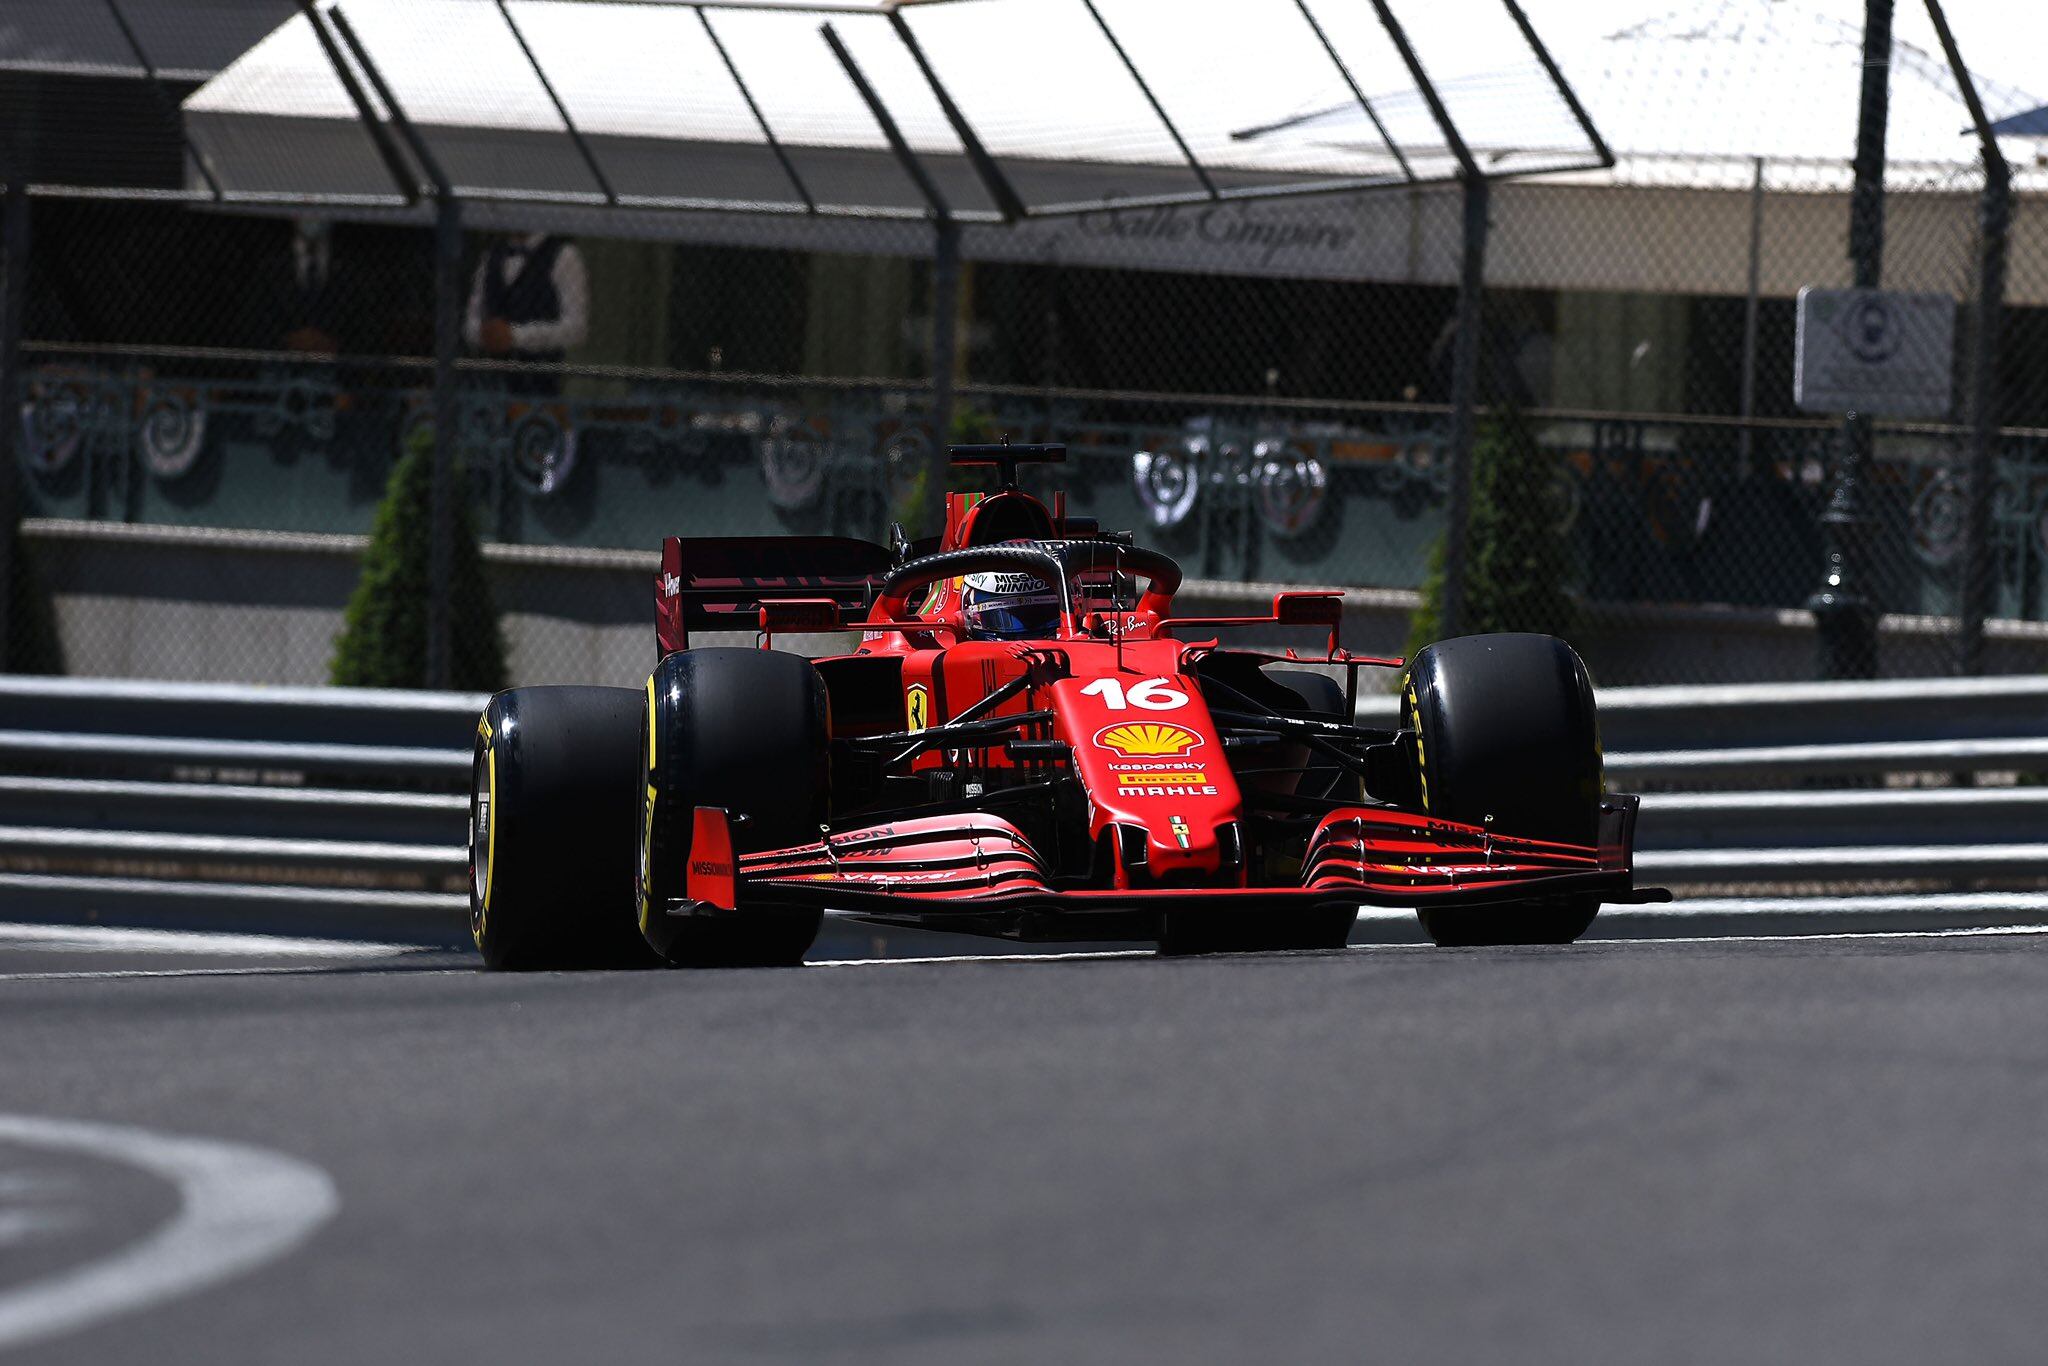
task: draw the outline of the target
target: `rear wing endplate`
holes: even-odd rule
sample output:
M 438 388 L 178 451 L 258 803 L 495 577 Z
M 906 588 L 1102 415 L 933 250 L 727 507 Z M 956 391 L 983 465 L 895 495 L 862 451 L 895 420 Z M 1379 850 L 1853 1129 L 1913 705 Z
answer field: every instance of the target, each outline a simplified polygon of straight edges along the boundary
M 855 538 L 798 536 L 794 537 L 665 537 L 655 588 L 657 633 L 662 656 L 689 646 L 689 629 L 744 630 L 757 628 L 763 603 L 792 600 L 830 600 L 838 609 L 841 625 L 853 625 L 864 619 L 894 559 L 887 547 Z

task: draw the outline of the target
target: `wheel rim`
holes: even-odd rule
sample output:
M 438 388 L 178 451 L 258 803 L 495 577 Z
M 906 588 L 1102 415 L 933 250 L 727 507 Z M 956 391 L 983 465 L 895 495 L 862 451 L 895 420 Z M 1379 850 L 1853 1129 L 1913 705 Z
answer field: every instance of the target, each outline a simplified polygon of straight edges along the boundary
M 469 816 L 468 854 L 472 932 L 480 940 L 484 930 L 491 882 L 491 833 L 494 757 L 487 745 L 479 744 L 474 765 Z

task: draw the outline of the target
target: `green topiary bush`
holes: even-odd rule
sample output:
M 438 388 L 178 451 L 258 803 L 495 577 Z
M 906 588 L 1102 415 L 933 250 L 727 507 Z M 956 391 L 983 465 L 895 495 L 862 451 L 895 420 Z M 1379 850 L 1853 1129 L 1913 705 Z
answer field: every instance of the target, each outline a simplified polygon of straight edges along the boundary
M 1520 630 L 1571 638 L 1580 622 L 1575 587 L 1576 564 L 1568 534 L 1556 527 L 1556 496 L 1564 475 L 1562 453 L 1544 450 L 1527 420 L 1517 409 L 1498 409 L 1481 424 L 1474 446 L 1465 599 L 1461 635 Z M 1440 536 L 1432 552 L 1419 606 L 1411 618 L 1408 656 L 1441 637 L 1440 617 L 1444 582 L 1444 541 Z
M 419 432 L 393 470 L 364 557 L 362 575 L 348 605 L 330 671 L 331 682 L 339 686 L 417 688 L 425 686 L 430 565 L 433 435 Z M 506 686 L 505 648 L 469 508 L 463 467 L 457 461 L 451 469 L 452 499 L 456 511 L 450 569 L 451 621 L 451 685 L 456 689 L 495 692 Z

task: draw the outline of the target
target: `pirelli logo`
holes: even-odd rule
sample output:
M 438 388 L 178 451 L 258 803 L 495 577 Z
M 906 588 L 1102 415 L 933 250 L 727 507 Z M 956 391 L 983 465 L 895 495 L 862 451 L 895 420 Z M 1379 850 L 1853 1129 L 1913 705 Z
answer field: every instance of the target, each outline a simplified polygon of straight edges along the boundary
M 1209 780 L 1205 770 L 1194 769 L 1168 772 L 1152 771 L 1120 772 L 1116 775 L 1119 788 L 1152 787 L 1200 788 L 1209 785 Z

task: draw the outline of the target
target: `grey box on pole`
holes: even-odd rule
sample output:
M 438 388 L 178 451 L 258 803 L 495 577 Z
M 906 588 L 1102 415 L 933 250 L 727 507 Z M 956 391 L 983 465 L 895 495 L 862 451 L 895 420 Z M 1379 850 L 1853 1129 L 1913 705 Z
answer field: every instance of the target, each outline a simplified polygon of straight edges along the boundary
M 1808 286 L 1798 291 L 1797 304 L 1794 398 L 1801 411 L 1820 413 L 1853 412 L 1873 417 L 1942 418 L 1953 408 L 1955 301 L 1950 295 L 1860 288 L 1825 289 Z

